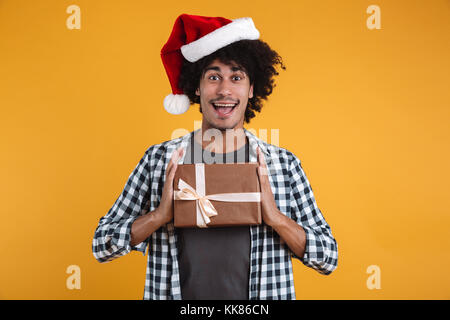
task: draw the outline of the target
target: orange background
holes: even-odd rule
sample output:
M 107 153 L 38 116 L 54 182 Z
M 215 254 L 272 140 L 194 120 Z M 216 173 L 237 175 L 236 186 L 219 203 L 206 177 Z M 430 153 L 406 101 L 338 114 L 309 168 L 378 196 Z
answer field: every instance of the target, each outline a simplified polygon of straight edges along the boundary
M 169 139 L 176 128 L 193 129 L 194 121 L 202 119 L 196 105 L 181 117 L 165 113 L 162 102 L 170 87 L 158 53 L 169 36 L 175 18 L 181 13 L 234 18 L 251 16 L 262 36 L 283 58 L 287 68 L 277 79 L 277 86 L 260 114 L 246 128 L 269 130 L 279 129 L 279 145 L 293 152 L 300 158 L 318 203 L 339 245 L 339 265 L 334 273 L 326 277 L 294 260 L 297 299 L 450 299 L 449 252 L 450 199 L 449 195 L 450 19 L 450 1 L 246 1 L 171 1 L 169 5 L 162 1 L 33 1 L 1 0 L 0 5 L 0 125 L 1 227 L 0 299 L 142 299 L 147 258 L 136 252 L 106 264 L 97 263 L 91 252 L 92 237 L 100 217 L 106 214 L 122 190 L 129 175 L 149 146 Z M 66 8 L 73 3 L 81 8 L 81 30 L 68 30 Z M 377 4 L 381 10 L 381 30 L 369 30 L 366 25 L 368 5 Z M 81 289 L 69 290 L 66 285 L 68 265 L 78 265 L 81 270 Z M 376 264 L 381 270 L 381 289 L 368 290 L 366 268 Z

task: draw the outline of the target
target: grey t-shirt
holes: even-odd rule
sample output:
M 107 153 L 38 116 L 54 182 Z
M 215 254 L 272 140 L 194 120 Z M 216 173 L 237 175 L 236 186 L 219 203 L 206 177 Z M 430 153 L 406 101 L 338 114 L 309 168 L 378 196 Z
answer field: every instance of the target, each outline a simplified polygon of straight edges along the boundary
M 179 247 L 179 254 L 178 258 L 180 273 L 181 295 L 184 300 L 195 300 L 199 299 L 208 300 L 233 300 L 237 299 L 248 300 L 248 290 L 250 259 L 250 231 L 248 226 L 239 226 L 237 227 L 185 228 L 177 228 Z M 187 149 L 184 164 L 201 162 L 216 163 L 249 162 L 249 155 L 248 142 L 240 149 L 227 154 L 215 154 L 203 150 L 200 144 L 194 141 L 192 134 L 190 143 Z

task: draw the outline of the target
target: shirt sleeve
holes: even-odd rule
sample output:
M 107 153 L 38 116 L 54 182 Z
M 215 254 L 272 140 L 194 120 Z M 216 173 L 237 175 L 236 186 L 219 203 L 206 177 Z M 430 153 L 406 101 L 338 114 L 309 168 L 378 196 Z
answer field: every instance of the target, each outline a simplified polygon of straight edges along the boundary
M 290 167 L 291 199 L 291 218 L 299 224 L 304 230 L 306 234 L 306 245 L 303 257 L 293 256 L 301 261 L 305 265 L 314 269 L 320 273 L 327 275 L 334 271 L 337 267 L 338 251 L 337 243 L 332 234 L 330 226 L 328 225 L 316 203 L 312 189 L 302 167 L 299 159 L 292 154 Z
M 148 167 L 148 149 L 147 151 L 128 178 L 123 191 L 105 216 L 101 217 L 95 232 L 92 244 L 93 256 L 100 262 L 106 262 L 129 253 L 132 249 L 145 253 L 149 238 L 135 246 L 130 246 L 131 236 L 131 227 L 134 221 L 141 215 L 147 212 L 149 207 L 149 191 L 150 179 Z

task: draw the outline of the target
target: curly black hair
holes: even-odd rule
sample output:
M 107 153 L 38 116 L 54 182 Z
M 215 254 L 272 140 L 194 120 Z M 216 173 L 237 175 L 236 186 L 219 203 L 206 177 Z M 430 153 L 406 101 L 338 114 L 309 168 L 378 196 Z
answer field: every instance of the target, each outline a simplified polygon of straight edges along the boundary
M 191 63 L 184 59 L 179 81 L 179 86 L 189 98 L 191 104 L 200 103 L 200 98 L 196 95 L 196 91 L 200 84 L 200 80 L 204 73 L 205 68 L 217 59 L 223 63 L 228 65 L 235 64 L 245 70 L 253 87 L 253 97 L 249 99 L 245 113 L 245 122 L 249 123 L 251 118 L 255 117 L 255 111 L 260 112 L 262 108 L 262 100 L 267 100 L 267 98 L 272 92 L 275 85 L 273 77 L 279 74 L 275 68 L 278 64 L 284 70 L 286 69 L 281 57 L 264 42 L 260 40 L 240 40 L 220 49 L 213 53 L 193 63 Z

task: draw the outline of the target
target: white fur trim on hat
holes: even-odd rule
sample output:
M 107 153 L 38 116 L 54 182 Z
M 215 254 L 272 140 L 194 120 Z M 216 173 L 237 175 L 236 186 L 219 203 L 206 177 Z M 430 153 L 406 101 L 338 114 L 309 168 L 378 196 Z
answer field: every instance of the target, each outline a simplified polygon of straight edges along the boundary
M 169 95 L 165 97 L 163 104 L 166 111 L 172 114 L 180 114 L 184 113 L 188 110 L 190 106 L 190 102 L 188 97 L 186 95 L 182 94 L 169 94 Z
M 181 51 L 184 57 L 190 62 L 195 62 L 208 55 L 234 42 L 242 40 L 254 40 L 259 39 L 260 33 L 255 27 L 253 21 L 250 17 L 246 17 L 233 20 L 232 22 L 209 33 L 197 40 L 185 45 L 181 46 Z

